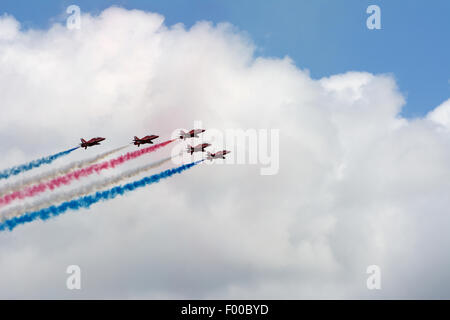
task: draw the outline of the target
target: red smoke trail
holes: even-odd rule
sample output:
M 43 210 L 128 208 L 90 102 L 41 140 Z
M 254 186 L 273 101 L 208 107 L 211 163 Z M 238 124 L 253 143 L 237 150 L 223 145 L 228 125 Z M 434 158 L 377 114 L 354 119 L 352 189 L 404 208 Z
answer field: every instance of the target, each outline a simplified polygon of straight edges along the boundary
M 114 168 L 119 165 L 148 153 L 150 153 L 158 149 L 167 145 L 176 140 L 169 140 L 156 145 L 125 154 L 114 159 L 86 167 L 55 178 L 49 181 L 33 185 L 24 189 L 10 193 L 0 198 L 0 206 L 6 205 L 17 199 L 23 199 L 28 197 L 32 197 L 49 189 L 52 190 L 61 186 L 69 184 L 75 179 L 77 180 L 95 173 L 99 173 L 103 170 Z

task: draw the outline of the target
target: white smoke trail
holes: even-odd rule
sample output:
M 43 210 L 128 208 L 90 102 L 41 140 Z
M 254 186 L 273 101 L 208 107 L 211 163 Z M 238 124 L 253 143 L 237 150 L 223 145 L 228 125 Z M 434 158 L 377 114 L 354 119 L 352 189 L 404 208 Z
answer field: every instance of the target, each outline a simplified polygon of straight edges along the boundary
M 101 154 L 91 158 L 74 162 L 71 163 L 61 168 L 54 169 L 50 171 L 24 179 L 17 181 L 17 182 L 5 184 L 0 190 L 0 197 L 6 194 L 17 191 L 32 184 L 39 183 L 52 179 L 60 175 L 63 175 L 75 170 L 95 163 L 107 157 L 130 146 L 126 145 Z
M 95 181 L 88 185 L 80 187 L 80 188 L 63 193 L 55 194 L 49 197 L 32 203 L 20 205 L 10 208 L 1 212 L 0 222 L 4 221 L 16 216 L 19 216 L 27 212 L 39 210 L 57 204 L 55 203 L 65 202 L 117 184 L 124 180 L 140 174 L 154 168 L 158 167 L 171 160 L 174 157 L 169 157 L 159 161 L 134 169 L 125 172 L 113 177 L 108 177 L 101 181 Z

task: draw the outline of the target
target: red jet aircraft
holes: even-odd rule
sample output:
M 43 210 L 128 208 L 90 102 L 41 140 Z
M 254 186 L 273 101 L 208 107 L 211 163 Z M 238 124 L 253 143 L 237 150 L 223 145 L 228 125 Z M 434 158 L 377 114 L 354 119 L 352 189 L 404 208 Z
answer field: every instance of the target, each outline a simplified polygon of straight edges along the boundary
M 219 151 L 215 153 L 213 153 L 207 152 L 207 160 L 213 161 L 211 160 L 215 159 L 225 159 L 225 155 L 231 152 L 232 151 L 222 150 L 224 151 Z
M 205 129 L 194 129 L 188 132 L 187 133 L 182 130 L 180 132 L 180 139 L 194 138 L 198 138 L 199 136 L 197 135 L 206 131 Z
M 204 144 L 200 144 L 194 147 L 190 146 L 187 147 L 187 152 L 191 154 L 191 155 L 195 152 L 202 151 L 200 152 L 204 152 L 206 147 L 210 146 L 212 144 L 206 143 L 202 143 Z
M 82 138 L 81 137 L 81 142 L 80 146 L 83 148 L 87 149 L 87 147 L 90 147 L 96 145 L 100 145 L 100 142 L 105 140 L 105 138 L 101 137 L 95 137 L 97 138 L 93 138 L 88 141 L 87 141 Z
M 142 144 L 153 144 L 152 140 L 153 140 L 159 137 L 160 136 L 154 135 L 149 135 L 140 139 L 136 136 L 134 137 L 133 144 L 138 146 L 138 147 Z

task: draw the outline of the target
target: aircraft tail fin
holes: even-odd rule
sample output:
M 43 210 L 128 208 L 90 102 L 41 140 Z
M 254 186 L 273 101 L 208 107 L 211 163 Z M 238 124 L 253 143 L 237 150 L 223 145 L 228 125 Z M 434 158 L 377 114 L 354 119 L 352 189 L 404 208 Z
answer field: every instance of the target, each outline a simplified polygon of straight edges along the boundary
M 82 143 L 86 143 L 86 141 L 82 138 L 80 139 Z

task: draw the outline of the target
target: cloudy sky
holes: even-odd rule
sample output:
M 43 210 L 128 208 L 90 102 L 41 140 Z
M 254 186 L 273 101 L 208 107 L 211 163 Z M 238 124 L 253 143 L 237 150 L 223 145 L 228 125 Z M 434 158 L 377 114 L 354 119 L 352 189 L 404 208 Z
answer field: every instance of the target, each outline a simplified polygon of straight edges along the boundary
M 450 298 L 450 240 L 449 229 L 450 151 L 449 47 L 442 31 L 448 28 L 448 2 L 438 1 L 431 7 L 424 1 L 412 1 L 411 6 L 390 5 L 381 0 L 382 30 L 366 29 L 366 4 L 327 7 L 319 0 L 316 5 L 296 4 L 298 17 L 288 2 L 260 7 L 253 2 L 233 3 L 193 1 L 192 8 L 182 1 L 145 5 L 140 1 L 121 1 L 113 8 L 110 1 L 80 1 L 81 23 L 79 30 L 66 28 L 68 1 L 48 1 L 43 8 L 6 0 L 0 7 L 0 113 L 0 168 L 6 168 L 72 147 L 83 137 L 103 136 L 108 138 L 100 147 L 77 151 L 51 164 L 12 179 L 16 181 L 127 144 L 134 135 L 158 134 L 165 140 L 182 128 L 192 128 L 197 122 L 214 133 L 240 129 L 261 132 L 279 131 L 279 139 L 269 140 L 271 154 L 278 162 L 278 170 L 270 175 L 260 174 L 267 165 L 259 151 L 256 163 L 199 165 L 180 175 L 107 202 L 43 222 L 39 220 L 0 234 L 0 298 L 446 298 Z M 77 264 L 82 269 L 82 290 L 66 289 L 66 267 Z M 169 147 L 113 170 L 117 174 L 166 156 L 173 152 Z M 381 270 L 382 290 L 368 290 L 366 268 L 376 264 Z M 254 143 L 244 148 L 225 140 L 234 157 L 250 156 Z M 259 134 L 257 147 L 261 149 L 263 137 Z M 107 172 L 87 179 L 102 179 Z M 215 140 L 210 132 L 204 139 Z

